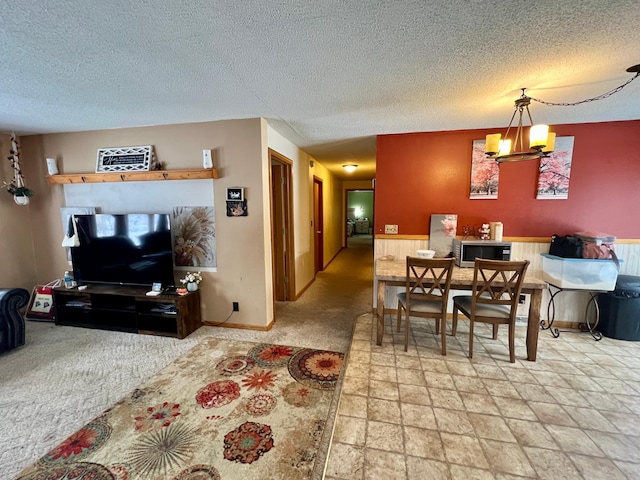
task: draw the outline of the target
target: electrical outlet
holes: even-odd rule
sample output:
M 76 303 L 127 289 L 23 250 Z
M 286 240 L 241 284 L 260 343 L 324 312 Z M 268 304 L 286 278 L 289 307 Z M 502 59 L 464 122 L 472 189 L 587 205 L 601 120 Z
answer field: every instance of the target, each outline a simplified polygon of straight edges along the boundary
M 234 312 L 238 312 L 239 310 L 239 302 L 233 302 L 233 310 Z
M 398 225 L 385 225 L 385 234 L 398 234 Z

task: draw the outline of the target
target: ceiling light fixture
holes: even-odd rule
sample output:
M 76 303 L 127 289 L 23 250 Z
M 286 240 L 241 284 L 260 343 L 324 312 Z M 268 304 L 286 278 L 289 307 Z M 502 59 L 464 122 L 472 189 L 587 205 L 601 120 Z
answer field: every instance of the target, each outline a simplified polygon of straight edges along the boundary
M 352 164 L 346 164 L 348 165 L 343 165 L 344 170 L 348 173 L 352 173 L 356 170 L 357 166 L 358 165 Z
M 488 157 L 493 158 L 499 163 L 532 160 L 547 157 L 553 152 L 555 144 L 555 133 L 549 131 L 548 125 L 540 124 L 534 124 L 529 110 L 529 104 L 533 101 L 550 106 L 574 106 L 584 103 L 606 98 L 616 93 L 640 76 L 640 64 L 628 68 L 626 72 L 635 73 L 633 77 L 623 84 L 605 93 L 595 97 L 572 103 L 558 103 L 548 102 L 525 95 L 526 88 L 522 88 L 522 94 L 515 102 L 515 109 L 504 137 L 499 134 L 487 134 L 485 144 L 485 153 Z M 524 150 L 524 132 L 523 117 L 525 110 L 530 123 L 529 134 L 529 150 Z M 513 145 L 509 134 L 517 114 L 518 120 L 515 137 Z
M 534 125 L 529 109 L 531 98 L 525 95 L 525 88 L 522 88 L 522 96 L 515 101 L 515 109 L 503 140 L 500 133 L 487 135 L 485 145 L 485 154 L 490 157 L 495 158 L 499 163 L 537 159 L 548 155 L 553 151 L 555 143 L 555 133 L 550 133 L 548 125 L 540 124 Z M 530 123 L 529 140 L 529 151 L 524 151 L 524 137 L 523 114 L 526 111 Z M 512 147 L 512 140 L 508 137 L 516 115 L 518 115 L 518 122 L 516 130 L 515 140 Z

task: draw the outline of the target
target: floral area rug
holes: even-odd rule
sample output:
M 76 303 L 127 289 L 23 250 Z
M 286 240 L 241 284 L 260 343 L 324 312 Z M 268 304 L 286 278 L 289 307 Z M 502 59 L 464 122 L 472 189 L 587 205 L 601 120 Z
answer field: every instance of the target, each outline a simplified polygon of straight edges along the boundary
M 19 475 L 20 480 L 126 480 L 143 479 L 147 480 L 300 479 L 315 477 L 325 466 L 318 460 L 318 452 L 333 395 L 344 361 L 343 353 L 269 344 L 261 344 L 208 338 L 168 366 L 111 408 L 72 435 Z

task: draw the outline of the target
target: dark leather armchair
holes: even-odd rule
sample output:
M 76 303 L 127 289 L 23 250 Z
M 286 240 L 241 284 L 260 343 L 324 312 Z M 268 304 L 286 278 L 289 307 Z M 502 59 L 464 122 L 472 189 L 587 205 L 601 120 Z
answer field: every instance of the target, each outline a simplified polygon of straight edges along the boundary
M 20 288 L 0 288 L 0 352 L 10 350 L 25 344 L 25 321 L 20 312 L 21 308 L 27 305 L 30 295 L 27 290 Z

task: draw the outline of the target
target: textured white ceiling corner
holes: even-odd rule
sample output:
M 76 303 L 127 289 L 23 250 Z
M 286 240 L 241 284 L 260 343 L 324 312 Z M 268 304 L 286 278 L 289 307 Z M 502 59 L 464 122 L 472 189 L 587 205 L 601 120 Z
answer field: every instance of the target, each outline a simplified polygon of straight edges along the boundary
M 80 0 L 3 0 L 0 4 L 0 130 L 26 133 L 44 133 L 259 117 L 265 117 L 274 128 L 331 169 L 349 161 L 363 166 L 353 178 L 372 176 L 376 134 L 506 126 L 520 87 L 528 87 L 527 94 L 549 101 L 575 101 L 598 95 L 625 82 L 631 75 L 625 69 L 640 62 L 640 7 L 638 0 L 532 1 L 515 0 L 351 1 L 250 0 L 241 2 L 197 0 L 186 2 L 163 0 L 147 2 Z M 568 108 L 532 104 L 533 119 L 551 124 L 640 119 L 640 79 L 610 99 Z

